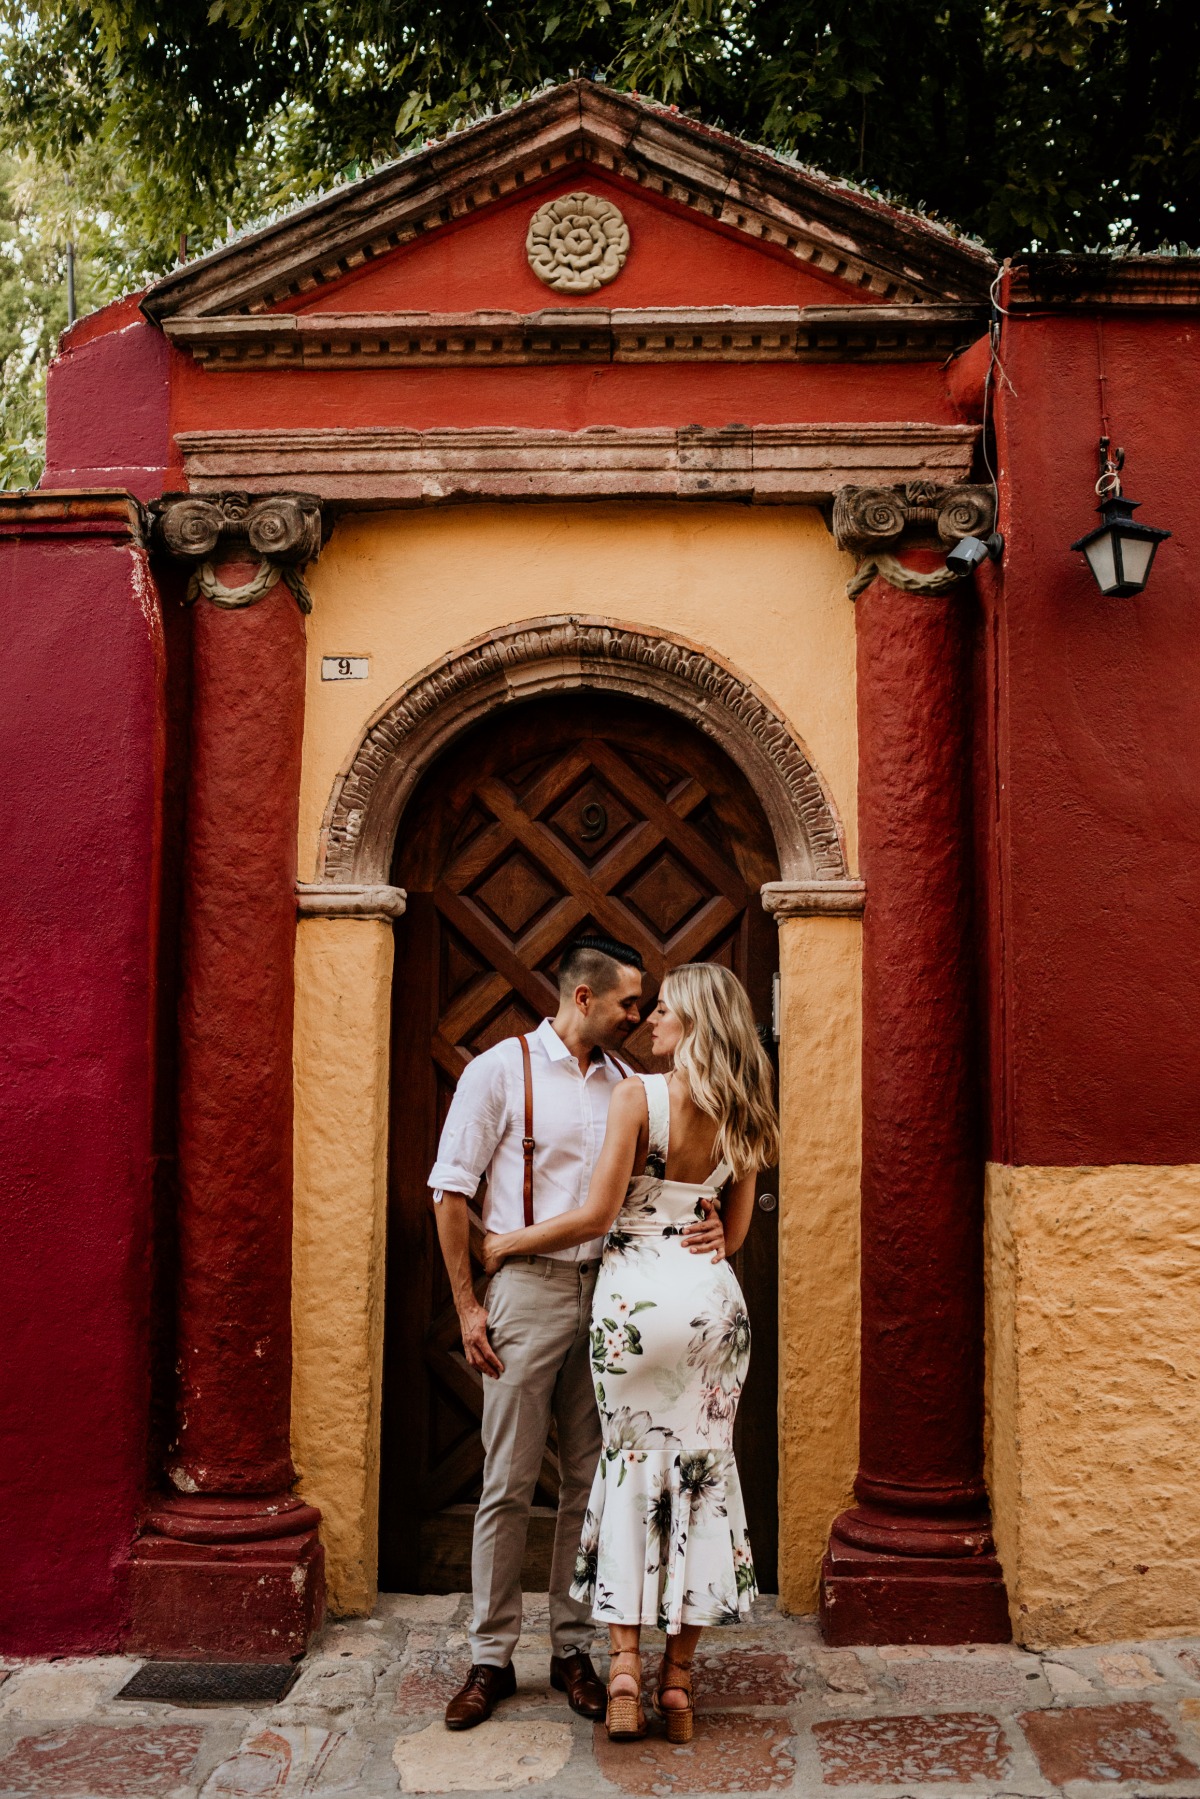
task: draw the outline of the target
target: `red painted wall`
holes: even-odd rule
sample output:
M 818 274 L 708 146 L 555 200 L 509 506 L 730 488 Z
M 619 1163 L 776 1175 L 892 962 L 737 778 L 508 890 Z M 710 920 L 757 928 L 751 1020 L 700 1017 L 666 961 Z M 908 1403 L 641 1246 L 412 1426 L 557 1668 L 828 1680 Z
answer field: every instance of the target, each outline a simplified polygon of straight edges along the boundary
M 976 374 L 965 385 L 954 364 L 681 364 L 478 368 L 210 371 L 177 350 L 140 313 L 136 294 L 102 310 L 66 333 L 49 377 L 46 486 L 121 486 L 145 499 L 184 484 L 175 432 L 208 429 L 322 428 L 381 425 L 414 429 L 514 425 L 574 430 L 595 426 L 767 424 L 799 421 L 974 422 L 980 413 Z M 799 263 L 790 254 L 699 217 L 683 206 L 583 167 L 555 177 L 353 273 L 295 306 L 307 310 L 458 310 L 477 306 L 526 312 L 549 308 L 691 304 L 869 304 L 867 291 Z M 616 200 L 629 219 L 636 249 L 622 275 L 598 296 L 561 296 L 535 279 L 525 260 L 520 223 L 532 205 L 583 184 Z
M 123 534 L 120 508 L 100 535 L 34 530 L 19 540 L 0 515 L 0 623 L 7 670 L 0 724 L 2 864 L 0 868 L 0 1011 L 0 1196 L 5 1248 L 0 1260 L 0 1314 L 5 1320 L 5 1366 L 0 1391 L 0 1649 L 17 1654 L 98 1651 L 118 1647 L 125 1618 L 123 1567 L 145 1492 L 150 1371 L 149 1310 L 153 969 L 159 812 L 161 636 L 157 599 L 142 555 Z
M 1068 308 L 1005 320 L 1002 355 L 1014 393 L 1001 386 L 997 417 L 1005 551 L 1002 585 L 988 585 L 989 699 L 996 760 L 991 805 L 994 850 L 989 887 L 991 1054 L 991 1155 L 1006 1162 L 1055 1164 L 1200 1162 L 1200 491 L 1196 479 L 1195 419 L 1200 413 L 1200 313 Z M 1082 556 L 1068 547 L 1094 525 L 1102 363 L 1114 442 L 1126 449 L 1125 487 L 1146 522 L 1172 530 L 1142 596 L 1102 599 Z
M 381 425 L 423 430 L 444 426 L 527 426 L 576 431 L 591 426 L 769 424 L 802 421 L 960 422 L 964 415 L 947 395 L 946 376 L 936 363 L 875 364 L 865 368 L 818 364 L 721 364 L 593 365 L 408 370 L 404 368 L 213 373 L 188 360 L 172 382 L 172 431 L 217 429 L 322 428 Z M 978 420 L 978 405 L 968 418 Z
M 783 247 L 753 243 L 747 235 L 635 184 L 601 174 L 592 164 L 579 164 L 435 231 L 432 235 L 359 268 L 338 282 L 278 306 L 278 312 L 456 311 L 497 308 L 529 313 L 545 308 L 586 311 L 596 307 L 832 305 L 882 303 L 879 297 L 804 263 Z M 524 245 L 529 218 L 539 206 L 581 188 L 618 206 L 630 231 L 630 252 L 623 272 L 599 292 L 573 295 L 547 287 L 531 270 Z
M 573 430 L 594 426 L 766 424 L 803 420 L 958 421 L 963 415 L 948 389 L 950 374 L 935 362 L 846 366 L 811 364 L 680 364 L 352 370 L 209 371 L 180 355 L 173 362 L 171 430 L 388 425 L 411 428 L 521 425 Z M 873 302 L 865 288 L 814 271 L 783 249 L 759 244 L 676 203 L 581 164 L 468 217 L 277 310 L 333 312 L 579 309 L 682 305 L 861 305 Z M 534 277 L 524 252 L 525 222 L 537 205 L 581 186 L 615 201 L 629 222 L 633 246 L 624 272 L 596 295 L 563 296 Z
M 105 309 L 64 334 L 48 375 L 46 469 L 40 486 L 47 488 L 94 486 L 121 488 L 145 501 L 163 492 L 163 472 L 169 461 L 168 419 L 169 415 L 168 373 L 171 351 L 162 333 L 138 311 L 138 296 L 131 296 Z

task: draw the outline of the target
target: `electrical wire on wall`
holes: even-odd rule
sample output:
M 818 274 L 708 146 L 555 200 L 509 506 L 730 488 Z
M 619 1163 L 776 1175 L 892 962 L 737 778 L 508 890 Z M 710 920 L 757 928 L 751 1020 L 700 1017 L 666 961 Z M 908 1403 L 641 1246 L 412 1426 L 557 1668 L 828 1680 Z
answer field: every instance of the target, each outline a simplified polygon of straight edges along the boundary
M 981 443 L 982 458 L 993 489 L 994 515 L 999 519 L 999 498 L 998 475 L 993 463 L 991 444 L 993 425 L 992 414 L 995 387 L 1000 384 L 1016 399 L 1016 391 L 1005 369 L 1000 355 L 1002 324 L 1003 319 L 1011 316 L 999 301 L 998 290 L 1011 264 L 1011 259 L 1005 259 L 988 290 L 991 312 L 989 324 L 989 360 L 984 382 Z

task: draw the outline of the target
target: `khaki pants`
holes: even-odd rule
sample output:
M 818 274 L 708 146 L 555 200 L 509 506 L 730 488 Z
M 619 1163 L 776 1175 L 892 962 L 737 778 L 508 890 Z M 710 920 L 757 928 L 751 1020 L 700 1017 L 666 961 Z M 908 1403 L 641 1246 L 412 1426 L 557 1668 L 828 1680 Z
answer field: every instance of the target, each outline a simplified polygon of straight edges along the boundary
M 506 1667 L 519 1639 L 522 1607 L 521 1572 L 532 1500 L 545 1449 L 551 1416 L 557 1424 L 561 1479 L 551 1572 L 549 1603 L 552 1650 L 557 1657 L 589 1649 L 594 1633 L 588 1608 L 568 1596 L 583 1519 L 601 1448 L 601 1432 L 590 1373 L 589 1324 L 598 1263 L 537 1260 L 505 1263 L 493 1281 L 488 1295 L 489 1337 L 505 1369 L 499 1380 L 484 1376 L 482 1433 L 485 1452 L 483 1486 L 474 1530 L 472 1560 L 473 1616 L 470 1640 L 472 1663 Z

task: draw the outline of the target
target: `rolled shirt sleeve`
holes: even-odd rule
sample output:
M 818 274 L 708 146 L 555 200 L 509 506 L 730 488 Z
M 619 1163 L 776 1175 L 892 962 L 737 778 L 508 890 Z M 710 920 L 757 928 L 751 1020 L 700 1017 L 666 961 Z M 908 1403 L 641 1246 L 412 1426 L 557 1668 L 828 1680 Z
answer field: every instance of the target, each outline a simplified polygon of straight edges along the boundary
M 507 1126 L 508 1099 L 503 1058 L 499 1055 L 487 1053 L 468 1064 L 461 1075 L 442 1130 L 436 1160 L 427 1181 L 437 1197 L 446 1192 L 473 1197 Z

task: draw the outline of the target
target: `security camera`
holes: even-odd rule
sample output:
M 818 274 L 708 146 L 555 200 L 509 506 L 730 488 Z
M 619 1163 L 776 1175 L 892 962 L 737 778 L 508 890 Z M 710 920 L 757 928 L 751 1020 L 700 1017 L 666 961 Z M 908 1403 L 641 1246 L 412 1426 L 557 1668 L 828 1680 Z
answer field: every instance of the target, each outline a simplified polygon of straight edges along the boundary
M 985 539 L 970 536 L 962 537 L 946 557 L 946 566 L 957 574 L 965 576 L 989 559 L 998 560 L 1003 550 L 1003 538 L 996 532 Z

